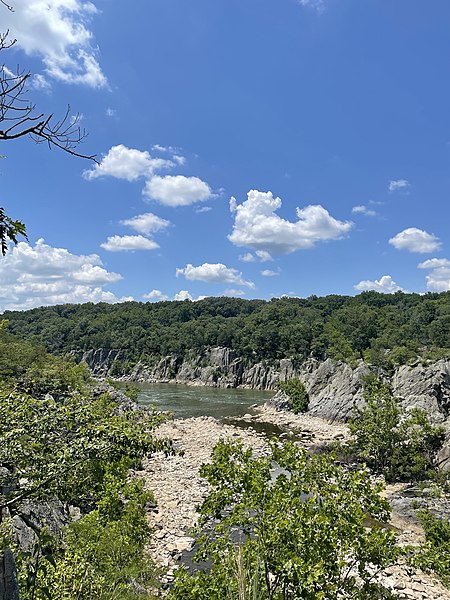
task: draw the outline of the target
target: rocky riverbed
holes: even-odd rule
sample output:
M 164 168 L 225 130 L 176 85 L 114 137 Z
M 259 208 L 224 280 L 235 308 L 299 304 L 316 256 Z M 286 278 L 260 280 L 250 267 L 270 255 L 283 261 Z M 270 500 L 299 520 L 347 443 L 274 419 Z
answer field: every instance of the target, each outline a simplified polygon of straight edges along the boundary
M 144 477 L 149 488 L 153 490 L 157 504 L 156 508 L 149 511 L 149 522 L 154 531 L 148 554 L 166 571 L 161 583 L 169 585 L 183 552 L 192 548 L 193 542 L 190 531 L 197 521 L 196 508 L 208 494 L 208 484 L 198 476 L 201 465 L 208 462 L 213 448 L 220 438 L 239 439 L 254 450 L 255 454 L 263 454 L 268 450 L 267 435 L 257 432 L 251 427 L 252 423 L 275 425 L 284 430 L 286 438 L 293 434 L 297 442 L 313 450 L 323 444 L 332 440 L 345 440 L 348 435 L 347 427 L 341 423 L 332 424 L 320 418 L 308 415 L 295 415 L 286 411 L 280 411 L 267 404 L 255 409 L 255 414 L 244 415 L 241 419 L 246 428 L 220 422 L 210 417 L 201 417 L 169 421 L 159 428 L 158 435 L 170 437 L 183 453 L 167 458 L 162 455 L 153 456 L 144 466 L 144 470 L 136 474 Z M 433 498 L 429 491 L 424 494 L 416 489 L 404 495 L 404 486 L 388 486 L 385 492 L 393 507 L 392 524 L 397 532 L 399 544 L 418 544 L 423 538 L 423 533 L 414 515 L 414 502 L 428 506 L 437 514 L 450 514 L 450 500 L 443 498 Z M 384 584 L 395 592 L 399 598 L 423 600 L 450 600 L 450 591 L 443 587 L 438 580 L 424 573 L 415 571 L 403 563 L 399 563 L 385 572 L 382 578 Z

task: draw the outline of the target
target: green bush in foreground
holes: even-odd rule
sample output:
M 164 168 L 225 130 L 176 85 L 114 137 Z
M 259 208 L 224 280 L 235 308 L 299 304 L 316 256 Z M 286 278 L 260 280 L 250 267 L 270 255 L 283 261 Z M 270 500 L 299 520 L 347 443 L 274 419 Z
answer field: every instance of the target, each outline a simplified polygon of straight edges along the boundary
M 292 444 L 281 446 L 274 444 L 268 457 L 256 457 L 239 443 L 220 441 L 215 448 L 211 464 L 204 465 L 201 472 L 211 486 L 211 492 L 201 507 L 200 527 L 213 526 L 210 535 L 202 536 L 199 529 L 200 558 L 212 560 L 211 572 L 197 571 L 193 576 L 183 570 L 178 571 L 174 588 L 169 595 L 170 600 L 247 600 L 308 600 L 352 598 L 368 599 L 388 597 L 387 592 L 377 585 L 373 573 L 395 562 L 399 551 L 392 532 L 387 526 L 389 518 L 389 504 L 379 496 L 380 486 L 372 485 L 368 472 L 362 468 L 352 473 L 335 464 L 329 456 L 313 456 Z M 272 467 L 275 462 L 282 470 L 273 481 Z M 230 537 L 236 530 L 241 532 L 239 545 Z M 378 525 L 369 529 L 365 526 L 368 518 Z
M 298 378 L 293 378 L 286 382 L 280 382 L 278 385 L 279 389 L 285 393 L 289 398 L 291 402 L 291 408 L 295 414 L 306 412 L 309 402 L 309 397 L 304 385 Z
M 355 413 L 349 423 L 349 428 L 353 438 L 347 449 L 356 455 L 359 460 L 363 461 L 376 473 L 383 475 L 388 482 L 422 480 L 430 477 L 434 472 L 434 459 L 443 442 L 445 434 L 443 428 L 431 425 L 424 411 L 414 409 L 407 413 L 402 412 L 388 385 L 371 378 L 366 381 L 364 393 L 366 404 L 363 408 L 355 408 Z

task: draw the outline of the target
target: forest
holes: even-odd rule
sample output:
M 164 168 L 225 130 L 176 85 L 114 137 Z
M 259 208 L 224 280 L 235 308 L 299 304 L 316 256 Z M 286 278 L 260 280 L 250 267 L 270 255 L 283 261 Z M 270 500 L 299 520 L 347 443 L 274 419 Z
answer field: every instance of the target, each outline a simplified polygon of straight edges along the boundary
M 220 346 L 232 348 L 236 354 L 249 362 L 265 361 L 273 362 L 285 357 L 292 357 L 301 361 L 310 356 L 320 359 L 333 358 L 351 363 L 363 357 L 368 363 L 388 368 L 416 360 L 436 360 L 450 355 L 450 292 L 419 294 L 365 292 L 353 297 L 336 295 L 302 298 L 280 297 L 269 301 L 219 297 L 212 297 L 197 301 L 179 301 L 151 303 L 128 302 L 117 304 L 93 304 L 48 306 L 21 312 L 3 312 L 7 330 L 18 338 L 44 347 L 48 352 L 63 355 L 67 353 L 99 348 L 123 350 L 125 361 L 130 367 L 140 360 L 151 364 L 160 357 L 173 353 L 182 356 L 192 350 L 200 352 L 206 348 Z

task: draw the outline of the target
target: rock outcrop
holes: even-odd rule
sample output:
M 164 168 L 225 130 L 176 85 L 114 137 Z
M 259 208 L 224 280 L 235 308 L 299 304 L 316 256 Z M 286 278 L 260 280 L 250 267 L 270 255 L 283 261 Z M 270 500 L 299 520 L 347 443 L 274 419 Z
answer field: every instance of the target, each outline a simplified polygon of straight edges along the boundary
M 228 388 L 242 387 L 251 389 L 276 390 L 278 382 L 297 377 L 304 383 L 310 399 L 309 410 L 310 414 L 334 421 L 347 421 L 355 403 L 360 406 L 363 401 L 363 382 L 365 377 L 372 372 L 390 382 L 404 409 L 416 407 L 424 409 L 433 423 L 446 423 L 450 416 L 450 360 L 442 360 L 427 366 L 417 363 L 411 366 L 399 366 L 392 375 L 361 361 L 355 368 L 343 362 L 330 359 L 320 361 L 311 358 L 301 363 L 291 358 L 285 358 L 273 363 L 261 362 L 253 363 L 238 356 L 231 348 L 218 347 L 206 349 L 203 353 L 188 352 L 183 359 L 175 353 L 159 359 L 152 364 L 139 362 L 121 379 L 139 382 L 166 382 Z M 124 351 L 98 349 L 86 352 L 78 358 L 87 364 L 95 376 L 104 377 L 110 375 L 113 364 L 124 360 Z

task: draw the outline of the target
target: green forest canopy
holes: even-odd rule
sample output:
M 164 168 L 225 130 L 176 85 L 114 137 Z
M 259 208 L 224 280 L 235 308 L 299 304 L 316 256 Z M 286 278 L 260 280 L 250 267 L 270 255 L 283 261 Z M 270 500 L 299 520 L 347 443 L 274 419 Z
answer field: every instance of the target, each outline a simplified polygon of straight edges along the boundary
M 99 348 L 124 350 L 124 361 L 131 365 L 142 359 L 151 364 L 159 357 L 174 353 L 183 356 L 190 350 L 200 352 L 209 347 L 222 346 L 231 348 L 249 362 L 278 360 L 285 357 L 293 357 L 302 360 L 311 355 L 320 359 L 329 357 L 351 361 L 364 357 L 369 363 L 387 366 L 406 363 L 419 357 L 431 360 L 450 355 L 450 292 L 417 294 L 365 292 L 353 297 L 336 295 L 302 298 L 280 297 L 269 301 L 219 297 L 212 297 L 199 301 L 172 301 L 153 303 L 129 302 L 111 305 L 105 303 L 43 307 L 21 312 L 6 311 L 2 316 L 8 321 L 7 330 L 20 338 L 43 346 L 50 352 L 60 354 Z

